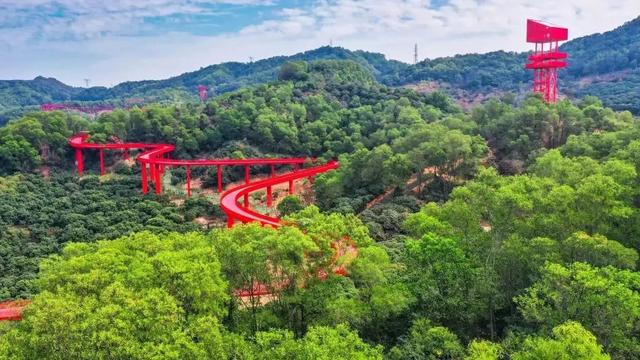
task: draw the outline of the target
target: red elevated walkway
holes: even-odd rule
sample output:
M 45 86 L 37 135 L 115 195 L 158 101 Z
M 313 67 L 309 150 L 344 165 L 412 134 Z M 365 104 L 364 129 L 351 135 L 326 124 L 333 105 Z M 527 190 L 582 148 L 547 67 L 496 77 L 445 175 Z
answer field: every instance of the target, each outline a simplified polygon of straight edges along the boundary
M 280 227 L 280 219 L 258 213 L 250 209 L 248 198 L 250 193 L 263 188 L 267 190 L 267 205 L 272 206 L 272 186 L 283 183 L 289 183 L 289 193 L 293 193 L 294 181 L 305 178 L 312 179 L 315 175 L 338 168 L 338 161 L 332 161 L 324 165 L 301 169 L 307 158 L 255 159 L 206 159 L 184 160 L 166 158 L 167 154 L 174 150 L 174 146 L 169 144 L 141 143 L 114 143 L 100 144 L 87 142 L 89 135 L 85 133 L 73 135 L 68 141 L 69 145 L 75 149 L 75 156 L 78 173 L 82 176 L 84 172 L 83 150 L 98 150 L 99 154 L 101 175 L 105 173 L 104 150 L 123 151 L 126 157 L 129 150 L 139 150 L 143 151 L 136 159 L 141 164 L 142 188 L 143 193 L 148 193 L 148 183 L 149 177 L 155 184 L 155 192 L 161 194 L 161 178 L 166 166 L 177 167 L 186 166 L 186 171 L 188 195 L 191 195 L 190 186 L 190 167 L 195 166 L 216 166 L 218 177 L 218 191 L 222 193 L 222 166 L 245 166 L 245 184 L 229 189 L 221 195 L 221 206 L 228 219 L 228 227 L 232 227 L 236 220 L 244 223 L 256 221 L 263 225 Z M 28 300 L 21 300 L 0 303 L 0 321 L 13 321 L 22 319 L 22 312 L 29 302 Z M 271 177 L 260 181 L 251 182 L 250 175 L 250 166 L 264 166 L 269 165 L 271 169 Z M 267 288 L 264 284 L 255 284 L 254 289 L 242 289 L 235 292 L 237 297 L 260 296 L 269 295 Z M 275 169 L 276 165 L 286 165 L 293 166 L 293 171 L 288 173 L 276 176 Z M 344 275 L 344 268 L 338 267 L 332 272 Z M 244 198 L 244 205 L 239 204 L 240 198 Z
M 311 160 L 307 158 L 280 158 L 270 159 L 262 158 L 240 159 L 194 159 L 190 160 L 170 159 L 167 155 L 174 150 L 174 146 L 170 144 L 154 143 L 112 143 L 100 144 L 87 142 L 89 135 L 85 133 L 73 135 L 69 140 L 69 145 L 75 149 L 76 164 L 79 175 L 83 176 L 84 170 L 83 150 L 99 150 L 100 174 L 105 175 L 105 167 L 104 150 L 122 151 L 126 154 L 131 150 L 139 150 L 143 152 L 136 157 L 141 166 L 142 193 L 147 193 L 149 180 L 153 181 L 156 194 L 162 194 L 162 177 L 166 167 L 186 167 L 186 175 L 187 195 L 191 196 L 191 167 L 198 166 L 216 167 L 218 191 L 221 195 L 221 206 L 228 218 L 228 225 L 232 227 L 236 220 L 243 222 L 257 221 L 264 225 L 278 226 L 279 220 L 255 212 L 249 209 L 249 194 L 254 191 L 265 188 L 267 195 L 267 206 L 272 206 L 272 186 L 282 183 L 289 183 L 289 193 L 293 193 L 294 181 L 305 178 L 311 179 L 317 174 L 338 168 L 338 162 L 332 161 L 327 164 L 306 169 L 302 169 L 303 165 Z M 228 190 L 222 194 L 222 171 L 224 166 L 244 166 L 245 184 Z M 270 166 L 270 178 L 251 183 L 250 166 Z M 291 166 L 293 171 L 285 174 L 276 176 L 276 166 Z M 239 198 L 244 198 L 244 207 L 238 204 Z
M 15 301 L 0 302 L 0 321 L 17 321 L 22 319 L 22 314 L 23 310 L 29 302 L 28 300 L 19 300 Z

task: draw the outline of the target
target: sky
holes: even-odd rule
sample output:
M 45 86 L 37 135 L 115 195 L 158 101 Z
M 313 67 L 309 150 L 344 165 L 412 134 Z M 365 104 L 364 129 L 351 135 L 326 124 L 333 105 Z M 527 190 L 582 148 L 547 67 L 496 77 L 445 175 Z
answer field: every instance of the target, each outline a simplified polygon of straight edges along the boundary
M 531 47 L 524 41 L 526 18 L 540 19 L 569 28 L 570 38 L 611 30 L 640 15 L 640 0 L 306 0 L 0 0 L 0 79 L 31 79 L 39 75 L 56 78 L 72 86 L 85 86 L 85 78 L 93 86 L 112 86 L 124 81 L 166 78 L 209 65 L 227 61 L 245 62 L 280 55 L 289 55 L 331 44 L 354 50 L 358 49 L 383 53 L 389 58 L 407 62 L 413 62 L 414 44 L 418 44 L 419 59 L 495 50 L 524 51 Z

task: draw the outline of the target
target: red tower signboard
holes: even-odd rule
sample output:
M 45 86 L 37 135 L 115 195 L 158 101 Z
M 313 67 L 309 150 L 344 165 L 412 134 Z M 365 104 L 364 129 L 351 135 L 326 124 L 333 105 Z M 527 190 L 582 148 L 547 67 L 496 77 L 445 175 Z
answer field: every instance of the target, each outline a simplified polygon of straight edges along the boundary
M 539 21 L 527 19 L 527 42 L 535 44 L 534 53 L 528 57 L 529 61 L 526 65 L 527 69 L 534 69 L 533 92 L 540 93 L 547 102 L 554 102 L 557 100 L 558 90 L 557 84 L 558 76 L 558 69 L 563 68 L 567 66 L 567 54 L 563 52 L 558 51 L 558 42 L 568 40 L 568 29 L 545 24 Z

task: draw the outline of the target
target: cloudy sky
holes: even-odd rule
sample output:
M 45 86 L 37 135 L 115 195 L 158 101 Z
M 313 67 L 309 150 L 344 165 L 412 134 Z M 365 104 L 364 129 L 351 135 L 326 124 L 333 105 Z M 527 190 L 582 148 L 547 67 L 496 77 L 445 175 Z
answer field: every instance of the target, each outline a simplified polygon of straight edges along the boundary
M 526 17 L 540 19 L 568 27 L 571 38 L 612 29 L 640 15 L 640 0 L 290 0 L 0 0 L 0 79 L 30 79 L 38 75 L 53 76 L 73 86 L 84 85 L 83 78 L 91 79 L 91 85 L 113 85 L 126 80 L 161 79 L 224 61 L 248 61 L 249 57 L 257 59 L 283 54 L 287 55 L 329 44 L 384 53 L 387 57 L 407 62 L 412 61 L 414 43 L 418 44 L 420 58 L 503 49 L 521 51 L 529 48 L 524 39 Z

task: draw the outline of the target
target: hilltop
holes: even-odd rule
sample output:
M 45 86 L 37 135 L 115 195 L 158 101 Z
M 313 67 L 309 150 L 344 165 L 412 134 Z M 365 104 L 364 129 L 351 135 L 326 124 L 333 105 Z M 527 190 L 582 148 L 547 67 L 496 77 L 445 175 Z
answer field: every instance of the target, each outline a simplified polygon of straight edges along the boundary
M 197 85 L 207 85 L 211 95 L 222 94 L 246 86 L 275 80 L 281 64 L 293 61 L 338 60 L 352 60 L 364 66 L 380 83 L 391 86 L 405 86 L 421 91 L 445 90 L 464 105 L 479 102 L 490 96 L 499 95 L 509 92 L 519 95 L 527 93 L 532 74 L 523 68 L 527 53 L 500 51 L 482 54 L 471 54 L 425 60 L 413 65 L 387 59 L 382 54 L 327 46 L 290 56 L 280 56 L 249 63 L 230 62 L 213 65 L 167 79 L 125 82 L 110 88 L 102 87 L 81 88 L 69 86 L 55 79 L 40 76 L 32 80 L 18 80 L 0 81 L 0 121 L 11 117 L 25 107 L 35 106 L 45 102 L 106 102 L 124 106 L 130 99 L 143 99 L 147 102 L 171 103 L 197 101 Z M 586 95 L 594 95 L 600 97 L 606 105 L 618 110 L 629 110 L 637 114 L 640 110 L 640 17 L 610 31 L 574 39 L 562 45 L 562 50 L 570 54 L 569 67 L 561 72 L 561 93 L 571 98 L 580 98 Z

